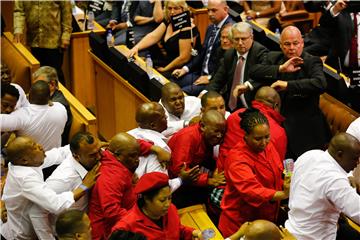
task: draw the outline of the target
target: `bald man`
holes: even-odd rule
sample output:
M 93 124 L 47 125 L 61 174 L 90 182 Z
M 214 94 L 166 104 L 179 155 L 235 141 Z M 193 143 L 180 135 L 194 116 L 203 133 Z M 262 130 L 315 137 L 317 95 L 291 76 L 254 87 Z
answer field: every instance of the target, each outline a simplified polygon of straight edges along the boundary
M 167 129 L 161 133 L 167 137 L 171 137 L 174 133 L 183 128 L 187 126 L 192 118 L 200 114 L 201 103 L 199 98 L 192 96 L 187 96 L 185 97 L 183 92 L 178 84 L 171 82 L 169 82 L 162 87 L 162 94 L 161 98 L 160 103 L 164 108 L 168 123 Z
M 179 174 L 181 167 L 185 164 L 187 168 L 200 167 L 200 174 L 197 180 L 188 185 L 184 185 L 173 195 L 174 203 L 179 208 L 199 203 L 206 203 L 208 187 L 214 187 L 225 183 L 225 179 L 223 173 L 216 170 L 216 164 L 213 158 L 213 147 L 222 141 L 226 130 L 226 120 L 222 114 L 215 110 L 210 110 L 204 113 L 199 123 L 187 127 L 174 134 L 168 143 L 169 146 L 172 152 L 171 159 L 172 163 L 169 168 L 170 176 L 176 176 Z
M 10 114 L 0 114 L 0 123 L 2 131 L 17 131 L 18 136 L 30 136 L 43 147 L 45 151 L 61 146 L 61 136 L 63 132 L 65 124 L 67 120 L 67 115 L 65 107 L 62 104 L 54 102 L 51 106 L 48 104 L 50 97 L 50 92 L 48 84 L 43 81 L 38 81 L 31 86 L 29 97 L 30 105 L 19 109 Z
M 115 223 L 121 219 L 136 202 L 136 196 L 133 190 L 133 175 L 139 163 L 140 146 L 137 140 L 127 133 L 119 133 L 111 139 L 108 149 L 103 152 L 103 156 L 101 160 L 100 175 L 93 189 L 89 203 L 89 217 L 91 221 L 92 233 L 92 239 L 107 239 Z
M 286 228 L 299 240 L 336 240 L 337 224 L 341 212 L 358 224 L 360 224 L 360 198 L 355 189 L 351 187 L 346 173 L 357 167 L 359 162 L 360 152 L 360 143 L 356 138 L 349 134 L 345 133 L 340 133 L 332 138 L 329 147 L 327 151 L 313 150 L 307 152 L 300 156 L 296 162 L 291 182 L 289 204 L 289 218 L 285 224 Z M 357 184 L 359 184 L 360 178 L 356 178 Z
M 282 31 L 280 39 L 280 46 L 283 52 L 271 52 L 263 63 L 253 66 L 250 70 L 250 77 L 256 81 L 261 82 L 266 85 L 270 85 L 279 92 L 282 100 L 282 105 L 281 112 L 285 119 L 284 126 L 289 140 L 287 156 L 295 159 L 305 152 L 312 149 L 323 149 L 330 139 L 330 134 L 329 127 L 319 107 L 319 97 L 325 90 L 327 85 L 323 70 L 323 64 L 319 57 L 313 56 L 303 51 L 304 45 L 300 30 L 293 26 L 289 26 Z
M 43 179 L 42 169 L 52 165 L 61 163 L 67 153 L 54 149 L 45 153 L 42 147 L 29 137 L 18 137 L 9 143 L 6 149 L 9 162 L 9 168 L 2 198 L 6 205 L 8 218 L 7 223 L 3 225 L 1 234 L 8 240 L 19 239 L 36 239 L 33 227 L 30 221 L 29 211 L 34 203 L 39 205 L 51 213 L 57 214 L 71 206 L 76 201 L 86 194 L 86 189 L 90 188 L 95 184 L 95 180 L 97 175 L 97 168 L 89 171 L 78 186 L 70 190 L 57 193 L 46 184 Z

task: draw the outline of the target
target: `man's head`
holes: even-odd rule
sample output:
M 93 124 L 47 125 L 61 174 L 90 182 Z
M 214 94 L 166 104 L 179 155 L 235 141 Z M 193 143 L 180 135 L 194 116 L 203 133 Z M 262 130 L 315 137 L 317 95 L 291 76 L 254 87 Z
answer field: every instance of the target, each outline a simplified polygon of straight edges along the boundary
M 217 111 L 215 110 L 210 110 L 206 112 L 205 112 L 202 117 L 200 121 L 200 123 L 201 131 L 206 143 L 209 145 L 214 146 L 222 142 L 226 129 L 226 121 L 223 115 Z
M 278 240 L 282 239 L 279 228 L 273 223 L 269 221 L 265 220 L 255 220 L 255 221 L 247 223 L 244 236 L 246 240 Z
M 161 132 L 167 129 L 167 118 L 164 109 L 159 103 L 155 102 L 152 102 L 148 103 L 141 104 L 136 113 L 136 120 L 138 124 L 138 126 L 144 129 L 150 129 L 159 132 Z
M 38 167 L 42 165 L 45 157 L 45 153 L 41 145 L 37 144 L 35 141 L 28 137 L 22 136 L 16 138 L 8 144 L 6 148 L 7 156 L 7 160 L 14 165 L 34 167 Z
M 119 161 L 127 168 L 132 172 L 136 172 L 135 171 L 139 164 L 140 145 L 134 137 L 126 133 L 119 133 L 112 138 L 109 144 L 109 151 L 113 153 L 117 160 Z
M 202 104 L 201 110 L 202 114 L 210 110 L 215 110 L 222 114 L 224 117 L 226 112 L 225 106 L 225 102 L 222 96 L 218 93 L 214 91 L 209 91 L 203 95 L 201 99 L 201 106 Z
M 91 134 L 87 132 L 77 132 L 72 138 L 70 142 L 70 149 L 74 158 L 82 165 L 85 169 L 90 170 L 99 162 L 102 156 L 101 153 L 101 145 L 98 139 Z
M 175 116 L 179 117 L 183 114 L 185 106 L 184 95 L 184 94 L 181 88 L 176 83 L 170 82 L 169 82 L 162 87 L 162 94 L 161 101 L 166 110 L 171 114 L 175 115 Z
M 1 87 L 1 113 L 4 114 L 9 114 L 14 111 L 16 105 L 19 98 L 19 92 L 16 88 L 16 87 L 10 84 L 9 85 L 5 85 Z
M 356 138 L 349 134 L 345 133 L 339 133 L 332 138 L 329 145 L 328 151 L 329 153 L 338 163 L 346 172 L 348 172 L 352 170 L 359 164 L 360 156 L 360 143 Z
M 47 105 L 50 99 L 50 91 L 48 83 L 44 81 L 37 81 L 31 86 L 29 94 L 29 102 L 32 104 L 41 105 Z
M 214 24 L 218 24 L 228 16 L 228 11 L 229 7 L 227 5 L 226 0 L 209 0 L 207 10 L 208 8 L 208 13 L 210 21 Z
M 1 63 L 1 85 L 2 87 L 10 84 L 11 82 L 11 76 L 10 71 L 7 65 L 3 63 Z
M 275 111 L 280 112 L 281 105 L 281 101 L 280 97 L 278 93 L 275 89 L 268 86 L 263 86 L 265 87 L 262 87 L 256 92 L 255 99 L 256 100 L 274 109 Z
M 232 24 L 228 24 L 222 27 L 224 28 L 221 29 L 220 38 L 220 43 L 221 49 L 226 50 L 227 50 L 233 47 L 232 42 L 229 37 L 229 33 L 231 29 Z
M 55 68 L 48 66 L 43 66 L 33 73 L 33 81 L 34 83 L 38 81 L 44 81 L 48 83 L 49 84 L 50 94 L 51 96 L 58 88 L 58 81 L 59 83 L 57 72 Z
M 242 55 L 248 52 L 252 46 L 253 44 L 253 30 L 251 27 L 251 25 L 245 22 L 240 22 L 235 24 L 231 27 L 231 31 L 229 33 L 229 38 L 231 39 L 233 46 L 233 48 L 237 50 L 238 53 Z
M 76 239 L 77 240 L 91 240 L 91 229 L 90 220 L 86 213 L 76 209 L 70 209 L 72 210 L 67 210 L 59 215 L 57 219 L 55 224 L 56 232 L 60 240 Z
M 284 54 L 288 59 L 294 57 L 300 57 L 303 51 L 304 44 L 302 36 L 300 31 L 297 27 L 293 26 L 289 26 L 282 30 L 280 41 L 280 46 Z

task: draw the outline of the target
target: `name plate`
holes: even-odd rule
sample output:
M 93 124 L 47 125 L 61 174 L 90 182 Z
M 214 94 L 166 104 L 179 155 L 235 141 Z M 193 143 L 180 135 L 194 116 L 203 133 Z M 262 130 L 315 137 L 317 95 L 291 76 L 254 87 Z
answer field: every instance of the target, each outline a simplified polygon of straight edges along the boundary
M 187 11 L 182 13 L 181 13 L 177 15 L 171 17 L 171 22 L 173 29 L 174 32 L 181 29 L 185 27 L 189 27 L 191 26 L 190 13 L 191 12 Z

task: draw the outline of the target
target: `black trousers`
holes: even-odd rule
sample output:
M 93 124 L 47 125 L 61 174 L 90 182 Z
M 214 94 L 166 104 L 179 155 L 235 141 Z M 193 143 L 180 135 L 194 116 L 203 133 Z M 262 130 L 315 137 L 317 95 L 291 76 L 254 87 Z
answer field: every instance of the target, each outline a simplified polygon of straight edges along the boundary
M 61 48 L 52 49 L 42 48 L 31 48 L 31 51 L 35 58 L 40 62 L 40 66 L 50 66 L 55 68 L 57 72 L 58 76 L 60 82 L 65 86 L 65 82 L 64 75 L 62 70 L 63 56 L 63 51 L 65 51 Z

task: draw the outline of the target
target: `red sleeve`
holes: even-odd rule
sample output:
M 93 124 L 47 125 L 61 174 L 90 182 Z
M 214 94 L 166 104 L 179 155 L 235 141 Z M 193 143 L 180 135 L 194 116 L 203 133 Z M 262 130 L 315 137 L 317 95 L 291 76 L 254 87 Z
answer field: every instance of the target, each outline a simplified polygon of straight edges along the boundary
M 184 135 L 175 135 L 169 140 L 168 145 L 171 150 L 171 164 L 169 168 L 170 175 L 173 179 L 178 176 L 182 167 L 185 162 L 188 169 L 192 168 L 192 156 L 194 156 L 194 151 L 195 146 L 192 142 L 192 138 L 188 135 L 182 134 Z M 207 186 L 208 174 L 206 173 L 201 173 L 199 179 L 193 184 L 200 186 Z
M 146 156 L 150 154 L 151 152 L 151 147 L 154 145 L 153 142 L 149 141 L 146 141 L 141 139 L 137 139 L 138 142 L 140 146 L 140 155 L 142 156 Z
M 196 229 L 189 227 L 180 224 L 180 239 L 186 240 L 190 240 L 194 239 L 192 237 L 192 232 Z
M 231 162 L 227 171 L 228 175 L 237 191 L 248 204 L 258 208 L 262 204 L 271 200 L 275 194 L 276 190 L 267 188 L 262 185 L 257 179 L 250 165 L 244 162 L 240 162 L 233 158 L 235 154 L 229 155 L 229 162 Z M 243 158 L 247 156 L 242 155 Z

